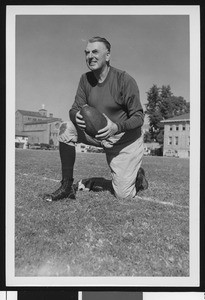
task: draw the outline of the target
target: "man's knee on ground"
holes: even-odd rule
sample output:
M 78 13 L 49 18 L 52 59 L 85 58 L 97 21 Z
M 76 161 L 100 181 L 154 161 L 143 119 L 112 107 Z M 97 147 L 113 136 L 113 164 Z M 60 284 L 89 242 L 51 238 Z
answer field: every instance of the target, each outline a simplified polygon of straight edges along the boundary
M 132 187 L 123 186 L 121 183 L 119 186 L 115 186 L 113 185 L 114 190 L 116 198 L 120 199 L 124 199 L 133 198 L 135 196 L 136 192 L 135 186 L 130 186 Z

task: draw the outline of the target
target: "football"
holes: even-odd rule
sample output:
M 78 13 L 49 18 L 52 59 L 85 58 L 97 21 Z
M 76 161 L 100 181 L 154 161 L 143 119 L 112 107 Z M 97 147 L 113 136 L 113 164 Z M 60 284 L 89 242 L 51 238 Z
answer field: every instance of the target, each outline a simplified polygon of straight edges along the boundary
M 95 136 L 99 130 L 103 128 L 107 125 L 107 121 L 104 115 L 95 108 L 88 105 L 84 105 L 81 109 L 80 114 L 82 115 L 85 122 L 86 127 L 85 132 L 89 135 L 93 137 L 95 137 Z

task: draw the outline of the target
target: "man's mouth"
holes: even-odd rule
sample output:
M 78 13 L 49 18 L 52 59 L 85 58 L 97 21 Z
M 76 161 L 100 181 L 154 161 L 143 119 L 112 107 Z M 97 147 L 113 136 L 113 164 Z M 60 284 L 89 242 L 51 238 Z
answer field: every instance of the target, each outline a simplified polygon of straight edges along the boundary
M 91 65 L 93 65 L 97 63 L 96 61 L 92 61 L 88 64 Z

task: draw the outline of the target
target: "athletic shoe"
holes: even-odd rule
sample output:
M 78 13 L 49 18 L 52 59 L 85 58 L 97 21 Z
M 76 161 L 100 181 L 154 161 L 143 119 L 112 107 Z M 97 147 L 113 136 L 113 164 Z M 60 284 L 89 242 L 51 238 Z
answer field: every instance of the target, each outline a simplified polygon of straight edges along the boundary
M 44 194 L 43 197 L 45 200 L 49 202 L 61 200 L 67 198 L 72 199 L 76 199 L 75 195 L 75 191 L 72 183 L 73 181 L 66 179 L 65 179 L 61 181 L 61 185 L 57 190 L 52 193 L 48 194 Z
M 137 175 L 135 186 L 136 186 L 136 190 L 137 192 L 141 190 L 144 190 L 148 189 L 148 182 L 146 178 L 145 177 L 145 172 L 143 168 L 140 168 Z

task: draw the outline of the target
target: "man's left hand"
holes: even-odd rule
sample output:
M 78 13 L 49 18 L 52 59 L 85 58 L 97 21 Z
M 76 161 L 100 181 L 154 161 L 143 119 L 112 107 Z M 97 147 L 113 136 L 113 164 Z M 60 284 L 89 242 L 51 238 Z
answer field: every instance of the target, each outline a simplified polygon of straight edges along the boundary
M 95 138 L 104 140 L 107 139 L 113 135 L 117 133 L 118 129 L 118 128 L 117 124 L 113 122 L 104 114 L 103 114 L 107 120 L 107 126 L 99 130 L 97 136 L 96 134 Z

